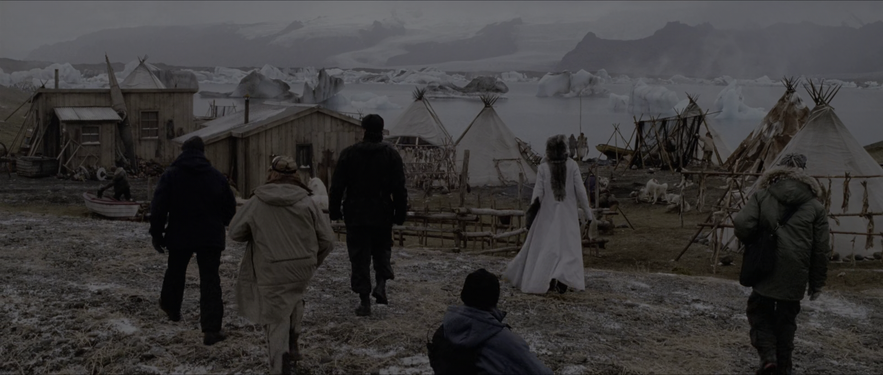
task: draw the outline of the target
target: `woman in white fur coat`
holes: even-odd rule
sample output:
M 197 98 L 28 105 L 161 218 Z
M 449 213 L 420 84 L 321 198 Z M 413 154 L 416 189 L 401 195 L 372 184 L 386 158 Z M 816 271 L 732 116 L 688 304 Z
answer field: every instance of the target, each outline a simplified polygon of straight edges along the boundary
M 566 139 L 564 135 L 557 135 L 547 139 L 546 156 L 538 168 L 536 182 L 531 200 L 533 204 L 539 202 L 540 208 L 529 230 L 526 241 L 517 255 L 508 265 L 503 276 L 524 293 L 543 294 L 555 287 L 562 294 L 570 287 L 579 290 L 585 290 L 584 271 L 581 234 L 581 224 L 578 208 L 582 208 L 588 221 L 593 220 L 588 198 L 577 163 L 568 157 Z

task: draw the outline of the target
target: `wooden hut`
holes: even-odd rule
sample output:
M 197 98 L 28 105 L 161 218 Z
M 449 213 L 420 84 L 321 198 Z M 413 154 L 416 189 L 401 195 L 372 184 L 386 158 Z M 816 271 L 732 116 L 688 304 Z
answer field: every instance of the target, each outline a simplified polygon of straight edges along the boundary
M 120 154 L 121 142 L 116 125 L 121 119 L 113 109 L 110 89 L 40 89 L 33 95 L 31 107 L 23 124 L 23 136 L 19 142 L 20 152 L 26 155 L 41 155 L 60 159 L 67 169 L 74 170 L 82 163 L 106 168 L 113 167 Z M 194 88 L 174 89 L 123 89 L 122 94 L 127 110 L 136 157 L 143 160 L 150 160 L 164 164 L 171 163 L 181 150 L 170 142 L 174 137 L 196 130 L 193 112 L 193 95 L 199 90 Z
M 257 105 L 249 107 L 245 110 L 204 123 L 206 127 L 174 139 L 175 144 L 181 145 L 192 136 L 200 136 L 206 144 L 205 154 L 214 167 L 231 177 L 244 197 L 250 196 L 252 190 L 264 183 L 273 155 L 287 155 L 294 157 L 300 166 L 309 166 L 314 177 L 318 177 L 329 187 L 338 156 L 343 149 L 363 139 L 364 132 L 358 119 L 316 105 L 270 106 Z

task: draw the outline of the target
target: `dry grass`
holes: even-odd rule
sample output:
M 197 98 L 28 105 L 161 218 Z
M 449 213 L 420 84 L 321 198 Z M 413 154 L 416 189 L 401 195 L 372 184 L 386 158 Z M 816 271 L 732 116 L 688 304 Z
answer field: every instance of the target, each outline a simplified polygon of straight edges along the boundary
M 265 373 L 266 352 L 263 329 L 237 316 L 233 286 L 244 246 L 230 242 L 222 258 L 221 275 L 226 307 L 224 327 L 231 337 L 212 347 L 202 346 L 198 320 L 198 273 L 194 261 L 188 271 L 182 323 L 168 322 L 156 305 L 166 260 L 150 248 L 146 224 L 91 219 L 62 213 L 80 206 L 75 196 L 88 185 L 45 178 L 38 183 L 14 180 L 0 194 L 0 276 L 4 285 L 0 300 L 0 373 Z M 696 244 L 679 263 L 671 263 L 705 215 L 696 213 L 686 216 L 684 229 L 663 206 L 622 204 L 636 230 L 617 228 L 601 258 L 587 256 L 586 292 L 526 296 L 503 282 L 500 308 L 510 313 L 505 320 L 557 374 L 744 373 L 754 370 L 755 354 L 749 343 L 744 308 L 748 292 L 734 281 L 736 267 L 724 267 L 712 275 L 707 247 Z M 349 289 L 349 265 L 345 249 L 341 243 L 316 274 L 307 293 L 302 346 L 306 359 L 297 366 L 300 374 L 398 373 L 429 373 L 425 342 L 442 319 L 446 306 L 459 303 L 459 291 L 467 273 L 482 267 L 500 275 L 512 255 L 476 256 L 422 248 L 410 239 L 404 248 L 394 248 L 396 279 L 389 284 L 390 306 L 375 306 L 372 317 L 358 319 L 353 312 L 358 299 Z M 852 264 L 832 264 L 827 291 L 817 302 L 804 302 L 798 321 L 796 360 L 799 373 L 882 373 L 883 361 L 879 355 L 883 330 L 878 312 L 883 307 L 880 262 L 859 262 L 854 270 Z M 638 173 L 615 180 L 615 188 L 625 190 L 647 175 Z M 426 201 L 442 206 L 444 196 L 434 195 Z M 506 195 L 494 192 L 499 207 L 503 209 Z M 47 204 L 50 198 L 67 203 Z

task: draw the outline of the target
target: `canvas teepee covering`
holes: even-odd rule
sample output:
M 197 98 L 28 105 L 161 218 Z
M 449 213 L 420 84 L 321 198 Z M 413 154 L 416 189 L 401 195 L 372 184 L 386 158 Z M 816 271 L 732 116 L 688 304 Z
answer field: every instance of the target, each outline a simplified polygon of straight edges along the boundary
M 853 176 L 883 176 L 883 169 L 867 152 L 843 124 L 829 103 L 839 87 L 825 91 L 821 87 L 817 89 L 813 85 L 811 95 L 816 104 L 809 116 L 803 129 L 798 132 L 781 152 L 774 164 L 783 156 L 792 153 L 798 153 L 808 156 L 806 173 L 813 176 L 843 176 L 846 172 Z M 848 181 L 848 196 L 844 195 L 844 179 L 830 179 L 830 201 L 827 205 L 832 214 L 872 212 L 883 213 L 883 178 L 853 178 Z M 882 249 L 881 236 L 872 237 L 857 235 L 834 234 L 832 243 L 835 251 L 845 256 L 855 253 L 867 256 Z M 867 217 L 855 216 L 844 216 L 829 219 L 829 224 L 832 231 L 839 231 L 864 233 L 873 228 Z M 867 183 L 867 208 L 862 208 L 865 204 L 863 181 Z M 822 178 L 818 182 L 827 189 L 829 185 L 828 179 Z M 877 216 L 881 229 L 883 229 L 883 217 Z M 872 232 L 879 233 L 883 230 L 877 229 Z
M 804 126 L 781 151 L 771 165 L 776 165 L 783 156 L 793 153 L 804 154 L 807 158 L 805 173 L 815 178 L 827 193 L 823 202 L 830 215 L 828 219 L 830 230 L 836 232 L 851 232 L 851 234 L 835 233 L 831 235 L 832 250 L 844 257 L 853 254 L 860 254 L 866 257 L 883 250 L 883 242 L 880 235 L 883 224 L 874 225 L 874 220 L 883 223 L 883 216 L 876 216 L 866 214 L 883 212 L 883 178 L 828 178 L 828 176 L 879 176 L 883 175 L 883 169 L 855 139 L 836 114 L 830 102 L 839 87 L 826 90 L 811 84 L 810 93 L 816 106 L 810 113 Z M 732 228 L 726 228 L 720 235 L 725 243 L 733 236 Z M 751 195 L 757 188 L 756 183 L 749 191 Z M 868 232 L 878 234 L 874 236 L 863 235 Z M 737 204 L 731 208 L 740 209 L 741 205 Z
M 140 63 L 123 81 L 120 85 L 121 88 L 130 89 L 165 89 L 166 87 L 162 82 L 151 70 L 147 65 L 146 58 L 139 58 Z
M 484 107 L 455 143 L 458 162 L 463 160 L 465 150 L 470 150 L 470 157 L 468 165 L 468 183 L 473 186 L 500 186 L 517 183 L 519 173 L 524 173 L 525 182 L 533 183 L 536 178 L 536 173 L 528 164 L 522 156 L 515 136 L 498 115 L 493 107 L 496 97 L 482 97 Z
M 405 111 L 393 124 L 389 129 L 389 135 L 385 138 L 395 144 L 408 143 L 406 144 L 419 145 L 448 146 L 453 144 L 452 138 L 440 120 L 425 96 L 425 89 L 417 89 L 414 93 L 414 101 Z
M 782 79 L 786 91 L 757 127 L 752 131 L 727 160 L 724 167 L 733 172 L 743 172 L 756 173 L 764 171 L 767 167 L 771 166 L 773 161 L 790 141 L 802 128 L 810 112 L 796 92 L 795 87 L 797 82 L 793 79 Z
M 688 118 L 701 116 L 702 120 L 702 124 L 699 129 L 699 135 L 704 137 L 706 132 L 711 133 L 712 139 L 717 153 L 722 161 L 726 160 L 732 153 L 732 149 L 727 145 L 719 131 L 708 121 L 708 116 L 705 116 L 703 111 L 698 105 L 693 97 L 688 97 L 689 103 L 684 109 L 679 116 L 681 118 Z M 695 151 L 695 159 L 702 160 L 702 149 L 697 147 Z M 720 164 L 716 156 L 712 156 L 712 163 L 716 165 Z

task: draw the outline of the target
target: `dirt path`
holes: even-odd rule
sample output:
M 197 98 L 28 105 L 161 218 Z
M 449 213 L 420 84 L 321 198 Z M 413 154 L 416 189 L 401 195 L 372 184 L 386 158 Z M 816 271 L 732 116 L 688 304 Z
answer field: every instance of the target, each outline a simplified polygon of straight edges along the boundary
M 237 317 L 233 285 L 243 245 L 230 242 L 222 260 L 221 271 L 226 309 L 224 324 L 230 338 L 210 348 L 202 345 L 198 324 L 198 274 L 194 261 L 189 269 L 182 322 L 168 322 L 156 305 L 166 260 L 150 248 L 146 224 L 18 212 L 0 208 L 0 274 L 3 280 L 0 309 L 0 372 L 29 373 L 265 373 L 265 346 L 262 328 Z M 744 307 L 749 290 L 728 279 L 660 273 L 644 266 L 627 272 L 592 268 L 586 272 L 587 291 L 557 295 L 524 295 L 504 283 L 500 308 L 509 312 L 507 322 L 556 373 L 570 374 L 677 373 L 746 373 L 753 370 L 756 360 L 748 339 Z M 457 303 L 464 276 L 480 266 L 500 274 L 508 257 L 467 256 L 412 248 L 394 249 L 396 280 L 390 283 L 391 306 L 375 308 L 372 318 L 356 318 L 352 312 L 358 299 L 348 289 L 349 266 L 344 247 L 339 245 L 319 271 L 308 291 L 302 343 L 306 359 L 298 365 L 300 373 L 430 373 L 425 351 L 426 338 L 440 322 L 447 305 Z M 883 291 L 878 284 L 861 288 L 833 287 L 816 302 L 804 301 L 798 324 L 795 359 L 797 373 L 883 373 L 883 357 L 879 348 L 883 345 Z M 831 277 L 848 271 L 834 268 Z

